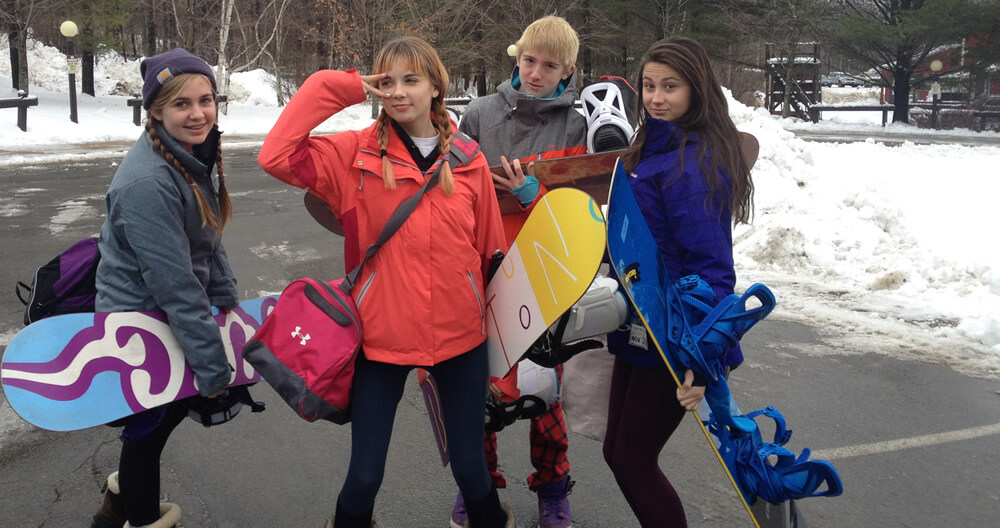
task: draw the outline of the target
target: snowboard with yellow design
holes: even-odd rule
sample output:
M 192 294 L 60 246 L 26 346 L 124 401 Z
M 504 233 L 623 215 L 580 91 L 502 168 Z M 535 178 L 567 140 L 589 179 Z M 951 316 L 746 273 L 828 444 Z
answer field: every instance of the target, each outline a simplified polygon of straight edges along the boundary
M 599 206 L 589 194 L 575 188 L 559 188 L 547 192 L 535 206 L 486 289 L 486 327 L 490 376 L 503 378 L 547 328 L 566 312 L 584 295 L 597 273 L 605 251 L 605 222 Z

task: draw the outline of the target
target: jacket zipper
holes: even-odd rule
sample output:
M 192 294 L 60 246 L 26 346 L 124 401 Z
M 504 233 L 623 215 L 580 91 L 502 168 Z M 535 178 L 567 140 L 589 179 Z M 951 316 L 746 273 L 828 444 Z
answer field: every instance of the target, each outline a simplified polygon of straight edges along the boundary
M 389 156 L 390 162 L 408 167 L 413 169 L 417 171 L 417 172 L 421 172 L 417 166 L 401 161 L 395 159 L 391 156 Z M 381 159 L 381 154 L 378 152 L 374 152 L 364 148 L 361 148 L 360 151 L 369 154 L 373 155 Z
M 365 296 L 375 277 L 376 273 L 373 271 L 369 277 L 365 282 L 362 287 L 361 291 L 357 300 L 356 304 L 359 309 Z
M 486 332 L 485 317 L 483 302 L 482 298 L 479 292 L 472 272 L 468 272 L 467 275 L 476 298 L 480 312 L 481 328 L 481 334 L 485 336 Z

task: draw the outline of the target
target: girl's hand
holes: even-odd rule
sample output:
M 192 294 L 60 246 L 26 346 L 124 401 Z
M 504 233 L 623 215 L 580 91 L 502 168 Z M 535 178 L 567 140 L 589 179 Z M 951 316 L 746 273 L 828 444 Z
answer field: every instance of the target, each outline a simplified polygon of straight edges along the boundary
M 370 94 L 380 98 L 384 98 L 391 97 L 391 93 L 379 90 L 377 86 L 379 81 L 387 77 L 387 73 L 381 73 L 381 74 L 361 76 L 362 85 L 365 91 Z
M 677 397 L 682 407 L 691 412 L 697 411 L 700 403 L 704 396 L 706 387 L 704 386 L 693 386 L 694 374 L 692 370 L 688 369 L 685 373 L 684 384 L 677 389 Z

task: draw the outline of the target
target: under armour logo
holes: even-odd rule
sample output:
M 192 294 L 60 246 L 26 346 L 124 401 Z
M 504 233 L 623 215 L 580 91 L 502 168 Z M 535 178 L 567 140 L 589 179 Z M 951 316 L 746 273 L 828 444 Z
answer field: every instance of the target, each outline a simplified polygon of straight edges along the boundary
M 304 346 L 311 337 L 309 334 L 301 334 L 301 327 L 297 326 L 293 332 L 291 332 L 291 337 L 301 339 L 300 345 Z

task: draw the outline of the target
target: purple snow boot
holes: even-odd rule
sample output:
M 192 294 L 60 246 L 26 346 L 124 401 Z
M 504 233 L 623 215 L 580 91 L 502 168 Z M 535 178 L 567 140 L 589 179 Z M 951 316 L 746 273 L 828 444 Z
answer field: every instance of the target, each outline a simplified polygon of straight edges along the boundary
M 575 481 L 571 481 L 568 475 L 561 480 L 553 483 L 544 484 L 536 490 L 538 497 L 539 513 L 538 528 L 568 528 L 572 526 L 571 513 L 568 498 Z
M 457 496 L 455 505 L 454 506 L 450 521 L 450 528 L 467 528 L 468 525 L 467 520 L 467 513 L 463 496 L 460 491 Z

